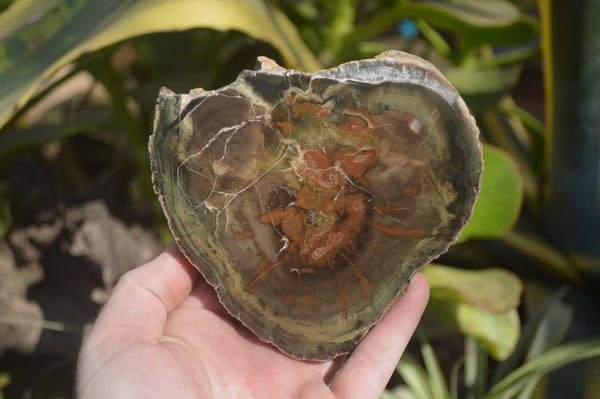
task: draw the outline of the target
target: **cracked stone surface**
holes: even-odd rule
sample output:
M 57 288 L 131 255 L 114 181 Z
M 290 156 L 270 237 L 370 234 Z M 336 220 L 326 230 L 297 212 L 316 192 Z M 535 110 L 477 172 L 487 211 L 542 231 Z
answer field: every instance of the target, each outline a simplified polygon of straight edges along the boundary
M 166 89 L 161 90 L 150 147 L 154 184 L 173 233 L 184 254 L 214 287 L 227 310 L 262 339 L 294 358 L 324 360 L 350 351 L 404 289 L 414 273 L 447 250 L 469 219 L 479 190 L 482 161 L 477 128 L 462 99 L 434 66 L 419 58 L 402 52 L 386 52 L 373 59 L 351 62 L 312 75 L 282 68 L 270 59 L 259 57 L 257 71 L 243 71 L 234 83 L 215 91 L 196 89 L 187 94 L 176 94 Z

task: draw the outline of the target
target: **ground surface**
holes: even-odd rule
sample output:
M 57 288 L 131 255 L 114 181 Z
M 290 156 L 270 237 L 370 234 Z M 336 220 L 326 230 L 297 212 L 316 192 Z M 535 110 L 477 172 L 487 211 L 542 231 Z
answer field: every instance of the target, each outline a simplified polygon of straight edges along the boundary
M 68 149 L 82 144 L 85 138 L 79 138 L 60 143 L 55 156 L 48 156 L 48 148 L 25 155 L 4 170 L 2 177 L 11 182 L 14 191 L 13 228 L 0 244 L 0 374 L 7 373 L 12 381 L 3 391 L 6 397 L 29 397 L 70 396 L 76 356 L 83 335 L 119 276 L 124 272 L 154 257 L 162 248 L 154 233 L 152 212 L 149 206 L 129 199 L 125 180 L 131 175 L 127 162 L 104 162 L 100 168 L 90 168 L 89 162 L 75 163 L 76 172 L 61 169 Z M 107 157 L 114 158 L 114 154 L 106 153 Z

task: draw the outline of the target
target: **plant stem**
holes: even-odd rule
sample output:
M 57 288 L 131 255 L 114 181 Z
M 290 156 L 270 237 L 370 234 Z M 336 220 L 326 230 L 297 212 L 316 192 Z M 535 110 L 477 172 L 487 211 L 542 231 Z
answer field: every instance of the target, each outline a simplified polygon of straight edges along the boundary
M 448 59 L 452 59 L 452 49 L 448 43 L 438 31 L 432 28 L 426 21 L 421 18 L 415 20 L 415 23 L 421 33 L 441 55 Z
M 518 250 L 542 264 L 549 272 L 567 280 L 573 283 L 579 284 L 582 282 L 580 273 L 574 266 L 566 256 L 549 243 L 537 236 L 520 231 L 516 228 L 501 237 L 501 241 Z
M 485 389 L 485 383 L 487 375 L 487 356 L 480 346 L 475 338 L 469 336 L 465 336 L 465 385 L 467 389 L 466 399 L 477 399 L 481 397 Z

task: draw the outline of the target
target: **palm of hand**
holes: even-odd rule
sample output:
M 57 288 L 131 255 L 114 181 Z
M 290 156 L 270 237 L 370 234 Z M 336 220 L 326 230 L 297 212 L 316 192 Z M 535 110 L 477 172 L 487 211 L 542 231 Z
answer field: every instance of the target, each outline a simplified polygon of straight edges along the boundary
M 184 259 L 173 245 L 166 252 L 142 267 L 128 273 L 120 280 L 82 347 L 78 367 L 77 391 L 80 398 L 121 397 L 235 398 L 352 398 L 377 398 L 384 388 L 422 313 L 428 297 L 428 286 L 423 275 L 417 275 L 406 295 L 393 306 L 385 317 L 361 342 L 328 386 L 329 381 L 344 359 L 324 362 L 308 362 L 291 359 L 269 345 L 261 342 L 249 331 L 233 322 L 217 299 L 214 291 Z

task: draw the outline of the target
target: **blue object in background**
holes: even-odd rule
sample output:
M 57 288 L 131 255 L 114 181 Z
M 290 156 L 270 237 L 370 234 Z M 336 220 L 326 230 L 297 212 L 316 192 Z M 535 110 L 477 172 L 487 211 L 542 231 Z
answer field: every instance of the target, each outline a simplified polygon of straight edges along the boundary
M 402 19 L 396 24 L 396 29 L 399 35 L 409 39 L 414 39 L 418 37 L 419 33 L 419 29 L 413 21 L 409 19 Z

